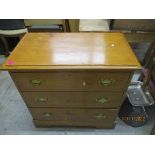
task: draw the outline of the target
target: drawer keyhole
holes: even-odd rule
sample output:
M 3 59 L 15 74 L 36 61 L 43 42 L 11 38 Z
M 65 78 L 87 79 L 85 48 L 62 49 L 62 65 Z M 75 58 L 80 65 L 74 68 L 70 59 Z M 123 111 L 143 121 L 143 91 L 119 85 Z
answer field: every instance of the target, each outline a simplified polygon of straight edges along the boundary
M 84 80 L 82 84 L 83 86 L 84 88 L 86 86 L 86 82 Z

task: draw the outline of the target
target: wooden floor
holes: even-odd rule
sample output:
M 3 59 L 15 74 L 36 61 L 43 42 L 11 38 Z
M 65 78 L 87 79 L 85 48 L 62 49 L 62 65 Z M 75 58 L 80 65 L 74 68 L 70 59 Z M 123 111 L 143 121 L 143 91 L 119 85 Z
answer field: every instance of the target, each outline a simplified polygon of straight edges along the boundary
M 32 122 L 32 118 L 29 112 L 26 107 L 24 102 L 17 90 L 13 82 L 8 73 L 8 72 L 4 71 L 0 71 L 0 134 L 50 134 L 54 135 L 63 134 L 83 134 L 92 135 L 97 134 L 102 135 L 106 135 L 113 134 L 111 135 L 117 134 L 115 135 L 130 134 L 150 134 L 152 128 L 155 121 L 155 107 L 151 107 L 147 110 L 150 117 L 149 121 L 145 126 L 136 128 L 131 127 L 127 125 L 118 118 L 117 122 L 118 122 L 115 128 L 116 129 L 102 129 L 82 128 L 55 128 L 57 127 L 51 128 L 35 128 L 35 127 Z M 3 58 L 1 55 L 0 58 L 0 64 L 3 60 Z

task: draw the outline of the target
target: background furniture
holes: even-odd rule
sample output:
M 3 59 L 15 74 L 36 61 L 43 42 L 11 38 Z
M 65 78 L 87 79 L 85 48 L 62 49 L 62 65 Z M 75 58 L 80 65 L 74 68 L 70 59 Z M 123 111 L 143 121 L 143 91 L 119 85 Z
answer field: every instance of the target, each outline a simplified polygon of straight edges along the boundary
M 149 85 L 149 89 L 151 93 L 155 100 L 155 49 L 154 51 L 154 58 L 152 62 L 152 65 L 150 69 L 150 73 L 149 78 L 150 78 Z M 152 129 L 151 134 L 155 135 L 155 124 L 154 127 Z
M 6 19 L 7 20 L 3 19 L 0 19 L 0 38 L 5 48 L 5 55 L 8 56 L 9 54 L 9 47 L 8 43 L 6 39 L 6 37 L 17 37 L 22 38 L 22 37 L 26 32 L 27 34 L 27 29 L 25 28 L 23 20 L 17 19 L 8 19 L 10 20 Z
M 80 19 L 79 27 L 79 31 L 82 32 L 87 32 L 91 31 L 94 32 L 99 31 L 100 33 L 100 31 L 104 32 L 105 31 L 109 31 L 109 25 L 108 20 L 98 19 Z
M 155 43 L 155 20 L 147 19 L 114 19 L 116 20 L 111 20 L 110 25 L 110 30 L 112 31 L 121 32 L 119 31 L 123 32 L 128 40 L 128 42 L 132 44 L 133 43 L 150 43 L 149 47 L 148 45 L 148 51 L 147 49 L 145 57 L 142 63 L 144 65 L 146 65 L 147 59 L 149 59 L 148 56 L 149 54 L 152 50 L 152 48 Z
M 29 32 L 67 32 L 66 24 L 65 19 L 24 19 L 25 26 L 27 27 Z
M 39 25 L 63 25 L 63 19 L 24 19 L 24 22 L 26 27 L 30 27 L 36 25 L 34 26 Z
M 61 25 L 45 25 L 47 26 L 43 25 L 36 25 L 29 27 L 29 30 L 28 28 L 29 32 L 63 32 L 64 30 L 63 31 L 63 26 Z
M 155 100 L 155 44 L 152 48 L 151 52 L 149 53 L 147 61 L 145 66 L 142 70 L 142 74 L 141 75 L 140 80 L 143 81 L 144 85 L 146 85 L 149 91 Z M 151 132 L 151 134 L 155 134 L 155 124 Z
M 36 126 L 42 127 L 57 126 L 77 126 L 103 128 L 113 128 L 115 125 L 118 112 L 131 79 L 134 71 L 140 69 L 141 67 L 122 33 L 28 33 L 24 38 L 24 40 L 18 44 L 18 46 L 5 62 L 2 66 L 2 70 L 8 70 L 32 115 Z
M 110 29 L 113 30 L 119 30 L 123 31 L 121 30 L 135 31 L 150 32 L 155 32 L 155 20 L 153 19 L 154 20 L 148 19 L 114 19 L 116 20 L 111 20 Z
M 70 28 L 69 27 L 70 31 L 71 32 L 79 32 L 79 19 L 68 19 L 69 26 Z
M 51 32 L 58 31 L 58 28 L 60 32 L 61 31 L 61 27 L 64 32 L 78 32 L 79 30 L 79 19 L 25 19 L 24 21 L 26 26 L 30 32 L 35 31 L 33 30 L 36 26 L 38 27 L 42 27 L 40 30 L 37 30 L 41 32 L 43 31 L 41 30 L 45 31 L 46 28 L 46 32 Z M 44 26 L 45 27 L 44 30 L 43 29 Z M 52 29 L 54 28 L 55 26 L 55 29 Z M 52 27 L 50 26 L 53 26 L 53 28 Z

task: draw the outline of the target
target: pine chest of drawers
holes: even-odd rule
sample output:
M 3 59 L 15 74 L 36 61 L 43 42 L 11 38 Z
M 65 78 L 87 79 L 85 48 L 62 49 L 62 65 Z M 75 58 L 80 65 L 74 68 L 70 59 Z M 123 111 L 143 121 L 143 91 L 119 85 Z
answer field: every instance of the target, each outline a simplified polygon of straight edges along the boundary
M 28 33 L 23 38 L 12 53 L 4 63 L 1 68 L 4 70 L 8 70 L 11 76 L 26 104 L 33 117 L 34 124 L 39 127 L 66 126 L 77 126 L 103 128 L 111 128 L 115 127 L 117 115 L 134 71 L 140 69 L 141 66 L 133 53 L 124 36 L 120 33 Z

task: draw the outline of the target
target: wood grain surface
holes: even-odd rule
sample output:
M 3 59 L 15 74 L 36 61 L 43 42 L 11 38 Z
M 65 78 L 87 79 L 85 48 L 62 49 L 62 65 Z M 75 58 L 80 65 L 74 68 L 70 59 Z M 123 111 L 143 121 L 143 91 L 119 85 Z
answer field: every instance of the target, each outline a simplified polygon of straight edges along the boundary
M 68 72 L 56 71 L 58 72 L 32 73 L 13 73 L 11 74 L 18 87 L 23 91 L 101 91 L 105 90 L 110 91 L 121 91 L 125 89 L 123 88 L 126 88 L 130 74 L 127 72 L 119 72 L 115 73 L 109 72 L 111 73 L 101 72 Z M 106 85 L 105 85 L 100 82 L 105 80 L 109 80 L 112 82 L 110 83 Z M 33 85 L 32 80 L 37 80 L 41 83 L 37 85 Z
M 23 69 L 27 68 L 32 69 L 37 66 L 44 66 L 44 69 L 53 67 L 58 66 L 62 66 L 63 69 L 66 66 L 78 66 L 81 68 L 87 66 L 91 67 L 92 66 L 96 66 L 96 69 L 98 66 L 109 67 L 114 66 L 114 68 L 121 68 L 121 66 L 125 66 L 126 68 L 131 67 L 136 69 L 141 67 L 137 59 L 129 45 L 123 34 L 119 33 L 27 33 L 23 38 L 3 65 L 2 68 L 7 70 L 8 69 Z
M 121 103 L 121 101 L 123 93 L 121 92 L 114 92 L 116 93 L 110 92 L 23 92 L 23 96 L 26 102 L 28 107 L 46 107 L 65 108 L 69 108 L 67 107 L 75 108 L 79 108 L 77 107 L 84 108 L 94 108 L 96 107 L 101 108 L 106 107 L 110 108 L 115 107 L 117 108 Z

